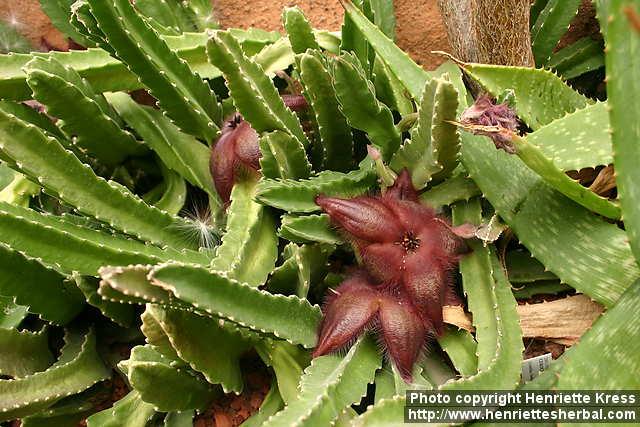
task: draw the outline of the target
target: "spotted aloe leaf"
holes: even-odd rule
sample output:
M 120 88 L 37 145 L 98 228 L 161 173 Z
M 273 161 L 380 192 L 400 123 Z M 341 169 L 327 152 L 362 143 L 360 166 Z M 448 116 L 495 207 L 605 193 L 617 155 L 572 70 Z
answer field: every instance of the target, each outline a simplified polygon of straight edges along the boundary
M 637 203 L 640 197 L 638 193 L 638 170 L 635 166 L 640 158 L 640 151 L 637 145 L 640 132 L 633 119 L 640 111 L 640 102 L 637 98 L 640 88 L 637 81 L 638 71 L 638 60 L 635 53 L 640 45 L 640 33 L 638 29 L 638 18 L 640 11 L 637 2 L 625 1 L 613 1 L 609 6 L 606 38 L 607 48 L 606 58 L 609 99 L 609 117 L 611 121 L 611 133 L 617 182 L 625 225 L 635 257 L 640 261 L 640 216 L 637 211 Z
M 539 13 L 534 23 L 532 23 L 531 34 L 532 48 L 535 60 L 536 66 L 545 66 L 548 62 L 561 37 L 565 34 L 572 20 L 577 13 L 581 4 L 581 0 L 574 0 L 562 2 L 557 0 L 550 0 Z

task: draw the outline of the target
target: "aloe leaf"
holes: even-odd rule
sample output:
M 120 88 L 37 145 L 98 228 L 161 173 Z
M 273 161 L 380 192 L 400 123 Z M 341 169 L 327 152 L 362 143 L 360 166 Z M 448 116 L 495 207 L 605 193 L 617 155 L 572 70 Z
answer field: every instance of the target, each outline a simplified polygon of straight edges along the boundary
M 49 138 L 34 126 L 26 123 L 0 110 L 0 135 L 2 139 L 0 150 L 17 164 L 21 164 L 21 172 L 36 179 L 41 185 L 59 196 L 59 198 L 76 207 L 79 211 L 111 224 L 115 228 L 153 242 L 181 248 L 186 246 L 184 234 L 178 227 L 184 222 L 147 205 L 133 194 L 124 191 L 121 187 L 96 176 L 94 172 L 61 146 L 57 140 Z
M 135 140 L 131 134 L 122 129 L 104 108 L 110 108 L 102 98 L 102 104 L 91 87 L 72 69 L 64 66 L 52 58 L 45 59 L 36 57 L 26 65 L 27 81 L 33 92 L 35 98 L 47 107 L 47 112 L 61 121 L 61 128 L 70 138 L 75 137 L 74 142 L 80 149 L 95 157 L 107 165 L 115 165 L 121 163 L 125 158 L 141 150 L 141 145 Z
M 635 264 L 625 233 L 616 226 L 599 218 L 546 185 L 540 177 L 524 165 L 518 158 L 496 150 L 491 142 L 479 137 L 463 135 L 462 160 L 466 169 L 500 216 L 510 227 L 535 258 L 539 260 L 563 282 L 568 284 L 606 306 L 611 306 L 628 286 L 640 276 L 640 271 Z M 593 243 L 598 242 L 599 250 L 593 251 Z
M 253 201 L 256 187 L 254 182 L 245 181 L 234 185 L 231 195 L 232 202 L 228 210 L 227 223 L 227 229 L 222 238 L 222 244 L 218 246 L 215 258 L 211 261 L 211 268 L 220 272 L 224 272 L 228 277 L 250 285 L 256 287 L 264 284 L 269 273 L 273 270 L 278 254 L 278 242 L 273 214 L 265 207 Z
M 350 1 L 344 1 L 344 5 L 346 13 L 368 41 L 378 56 L 391 71 L 403 84 L 415 100 L 419 100 L 430 74 L 418 65 L 373 23 Z
M 581 4 L 581 0 L 549 0 L 545 6 L 539 13 L 536 20 L 531 29 L 531 37 L 532 49 L 536 65 L 541 66 L 546 65 L 560 39 L 566 32 L 572 20 L 576 15 Z
M 223 72 L 234 104 L 257 132 L 264 132 L 278 130 L 290 133 L 304 146 L 308 146 L 308 141 L 296 115 L 285 106 L 270 78 L 265 73 L 263 67 L 249 58 L 243 53 L 237 40 L 229 32 L 215 31 L 211 36 L 207 45 L 207 51 L 211 62 Z
M 366 337 L 358 340 L 344 357 L 333 355 L 322 356 L 314 359 L 301 378 L 299 395 L 296 400 L 290 402 L 285 409 L 269 419 L 263 426 L 281 426 L 330 425 L 346 407 L 359 401 L 366 393 L 367 385 L 373 381 L 376 370 L 381 367 L 381 360 L 376 347 L 371 338 Z
M 526 141 L 536 147 L 559 168 L 564 171 L 577 170 L 588 167 L 594 167 L 613 163 L 610 128 L 607 108 L 609 104 L 603 103 L 595 103 L 584 108 L 568 114 L 561 118 L 557 119 L 533 132 L 525 136 Z
M 0 295 L 0 328 L 8 329 L 17 328 L 28 315 L 28 307 L 17 304 L 13 301 L 13 297 Z
M 218 320 L 179 310 L 166 309 L 152 304 L 146 309 L 158 322 L 179 358 L 187 362 L 193 370 L 202 373 L 209 383 L 221 385 L 225 393 L 233 392 L 240 393 L 243 388 L 242 374 L 240 368 L 240 357 L 249 347 L 248 343 L 240 334 L 232 332 L 229 327 L 225 328 L 221 327 Z
M 507 90 L 513 90 L 515 97 L 515 108 L 519 117 L 535 131 L 539 128 L 567 114 L 586 107 L 592 102 L 587 98 L 575 91 L 563 82 L 558 76 L 547 70 L 518 67 L 467 63 L 462 65 L 464 71 L 492 95 L 497 96 Z
M 552 55 L 547 62 L 546 66 L 562 76 L 566 81 L 603 67 L 605 62 L 602 42 L 594 39 L 589 36 L 585 36 L 572 44 L 559 50 Z
M 150 90 L 153 96 L 157 98 L 161 107 L 176 124 L 186 132 L 200 137 L 209 141 L 213 139 L 218 130 L 217 124 L 221 119 L 221 112 L 215 96 L 211 90 L 198 74 L 190 68 L 186 61 L 180 59 L 165 41 L 159 37 L 135 11 L 129 2 L 120 0 L 106 1 L 87 0 L 92 12 L 118 58 L 122 60 L 140 79 Z
M 0 356 L 0 374 L 17 378 L 21 378 L 45 370 L 53 363 L 54 359 L 48 345 L 48 330 L 44 329 L 39 332 L 21 331 L 14 329 L 8 329 L 0 328 L 0 346 L 5 349 L 10 349 L 10 351 L 4 351 Z
M 322 150 L 322 168 L 339 171 L 347 171 L 352 167 L 353 147 L 353 137 L 350 127 L 341 112 L 332 82 L 332 78 L 323 59 L 317 51 L 309 51 L 297 57 L 298 68 L 301 80 L 304 86 L 304 92 L 315 117 Z
M 194 409 L 202 409 L 218 395 L 219 391 L 203 379 L 195 375 L 186 369 L 173 366 L 172 361 L 149 347 L 138 347 L 133 348 L 129 359 L 120 363 L 121 368 L 125 370 L 131 386 L 139 393 L 142 400 L 153 405 L 155 410 L 164 412 Z M 166 388 L 172 393 L 157 393 L 158 389 Z
M 311 25 L 300 8 L 296 6 L 297 7 L 288 7 L 283 10 L 282 18 L 284 27 L 290 41 L 292 49 L 295 54 L 299 54 L 303 53 L 308 49 L 320 49 L 320 47 L 315 39 Z
M 148 276 L 153 286 L 170 292 L 176 297 L 211 315 L 227 319 L 242 326 L 256 331 L 268 333 L 297 344 L 310 348 L 316 344 L 316 330 L 320 317 L 320 309 L 297 297 L 288 297 L 270 294 L 247 285 L 195 266 L 175 264 L 165 264 L 152 269 Z M 261 307 L 260 311 L 254 310 L 257 306 Z
M 284 404 L 278 388 L 277 381 L 273 380 L 270 386 L 269 391 L 265 397 L 259 410 L 241 424 L 240 427 L 260 427 L 271 417 L 282 409 Z
M 58 400 L 71 395 L 76 394 L 90 387 L 94 384 L 110 376 L 110 372 L 104 365 L 96 350 L 95 334 L 92 330 L 83 335 L 75 332 L 68 332 L 65 337 L 66 342 L 58 361 L 46 370 L 18 379 L 4 379 L 0 381 L 0 419 L 7 420 L 21 417 L 35 413 L 42 409 L 46 408 Z
M 596 213 L 611 219 L 619 219 L 621 214 L 619 206 L 605 198 L 600 196 L 578 182 L 573 180 L 550 159 L 536 146 L 531 143 L 526 139 L 522 138 L 517 135 L 512 135 L 511 142 L 519 158 L 530 168 L 543 178 L 543 180 L 561 193 L 577 203 Z
M 128 393 L 126 396 L 114 403 L 113 407 L 105 409 L 87 418 L 87 427 L 146 427 L 155 415 L 156 411 L 152 405 L 143 401 L 138 392 L 134 390 Z
M 209 159 L 210 149 L 193 137 L 182 132 L 158 110 L 138 104 L 125 93 L 111 93 L 106 95 L 107 100 L 111 103 L 118 113 L 142 138 L 147 145 L 157 154 L 166 166 L 175 171 L 192 184 L 202 189 L 217 200 L 218 196 L 213 185 L 213 181 L 209 168 Z
M 121 304 L 105 300 L 99 296 L 97 292 L 99 285 L 98 281 L 95 277 L 82 276 L 78 274 L 74 274 L 73 279 L 78 287 L 81 291 L 86 299 L 87 303 L 99 309 L 102 314 L 122 326 L 126 327 L 130 327 L 134 325 L 135 314 L 133 309 L 130 305 Z
M 311 166 L 307 158 L 304 146 L 298 140 L 287 133 L 280 131 L 273 131 L 262 136 L 259 141 L 260 149 L 262 156 L 260 160 L 261 170 L 263 176 L 274 179 L 278 178 L 287 179 L 301 179 L 308 178 L 311 172 Z
M 13 297 L 16 303 L 27 307 L 31 313 L 37 314 L 46 320 L 59 324 L 65 324 L 74 318 L 82 309 L 84 305 L 84 299 L 81 293 L 61 275 L 55 271 L 46 267 L 34 260 L 28 258 L 4 245 L 0 245 L 0 295 Z
M 496 314 L 496 298 L 494 292 L 495 283 L 491 271 L 491 261 L 489 251 L 479 240 L 472 239 L 466 242 L 473 251 L 461 259 L 459 268 L 462 276 L 463 289 L 466 296 L 469 310 L 472 314 L 472 324 L 476 330 L 478 371 L 482 371 L 488 368 L 494 359 L 499 332 Z M 467 202 L 458 202 L 453 207 L 453 225 L 460 225 L 467 223 L 478 225 L 482 222 L 480 202 L 477 198 Z
M 639 336 L 640 326 L 638 317 L 634 315 L 640 302 L 640 282 L 636 282 L 623 294 L 615 305 L 611 308 L 580 338 L 580 342 L 568 353 L 563 356 L 564 364 L 561 368 L 557 382 L 558 389 L 565 390 L 577 390 L 590 389 L 594 383 L 604 390 L 635 390 L 640 386 L 639 377 L 637 373 L 640 368 L 636 355 L 639 350 Z M 618 372 L 627 373 L 623 375 L 612 375 L 607 366 L 615 366 Z M 608 35 L 612 35 L 615 31 L 615 24 L 611 24 Z
M 460 173 L 450 178 L 420 194 L 420 202 L 429 206 L 435 209 L 439 209 L 458 201 L 465 201 L 481 194 L 480 190 L 474 182 Z
M 319 207 L 315 204 L 315 197 L 320 194 L 337 197 L 350 197 L 365 193 L 376 181 L 377 177 L 370 163 L 364 161 L 359 169 L 346 173 L 331 171 L 324 171 L 306 180 L 274 179 L 262 179 L 257 185 L 256 198 L 260 203 L 291 212 L 311 212 L 318 211 Z
M 411 139 L 405 142 L 395 154 L 389 164 L 397 173 L 406 167 L 411 172 L 412 182 L 417 189 L 422 189 L 429 183 L 434 176 L 445 177 L 457 166 L 459 145 L 459 135 L 454 125 L 450 123 L 456 118 L 458 103 L 458 94 L 452 83 L 445 79 L 433 78 L 425 86 L 418 110 L 418 119 L 416 125 L 411 131 Z
M 396 151 L 400 145 L 401 136 L 394 124 L 392 113 L 388 107 L 376 99 L 375 90 L 372 83 L 367 79 L 365 72 L 352 55 L 344 54 L 334 60 L 332 65 L 333 83 L 336 95 L 340 105 L 340 109 L 350 125 L 367 133 L 369 139 L 381 152 L 384 159 L 388 160 Z
M 617 0 L 609 3 L 606 45 L 607 46 L 606 63 L 611 126 L 614 155 L 614 165 L 616 172 L 616 178 L 625 226 L 635 258 L 640 262 L 640 215 L 638 211 L 638 203 L 640 196 L 638 185 L 640 174 L 637 167 L 640 153 L 637 143 L 640 136 L 640 131 L 634 118 L 640 113 L 640 102 L 638 98 L 640 86 L 637 80 L 639 62 L 636 54 L 640 46 L 640 34 L 636 23 L 632 22 L 632 17 L 638 18 L 640 11 L 637 2 Z
M 339 244 L 344 241 L 335 230 L 331 227 L 329 217 L 325 214 L 319 215 L 309 215 L 305 216 L 283 215 L 282 217 L 281 226 L 278 233 L 281 237 L 293 242 L 300 243 L 316 242 L 330 244 Z

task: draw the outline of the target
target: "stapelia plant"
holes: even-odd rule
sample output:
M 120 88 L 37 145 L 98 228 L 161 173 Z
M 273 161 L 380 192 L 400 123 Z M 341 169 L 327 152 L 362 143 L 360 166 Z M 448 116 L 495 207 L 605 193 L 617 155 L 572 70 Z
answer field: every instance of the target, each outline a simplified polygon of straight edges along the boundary
M 287 8 L 282 15 L 286 35 L 258 30 L 215 30 L 209 1 L 41 0 L 44 9 L 62 31 L 85 49 L 60 52 L 0 55 L 0 422 L 20 419 L 23 426 L 198 426 L 228 417 L 245 426 L 397 425 L 403 418 L 405 389 L 639 389 L 639 266 L 638 133 L 640 65 L 637 3 L 630 0 L 595 1 L 605 42 L 608 100 L 599 87 L 603 52 L 599 41 L 582 40 L 561 50 L 554 49 L 581 2 L 536 1 L 532 9 L 532 50 L 538 69 L 448 61 L 433 72 L 422 69 L 393 43 L 394 25 L 390 1 L 345 2 L 345 22 L 339 34 L 312 29 L 300 8 Z M 517 300 L 551 294 L 583 293 L 607 310 L 579 340 L 534 381 L 520 384 L 524 329 L 520 329 Z M 595 95 L 598 102 L 573 89 L 563 78 Z M 451 309 L 471 320 L 452 325 Z

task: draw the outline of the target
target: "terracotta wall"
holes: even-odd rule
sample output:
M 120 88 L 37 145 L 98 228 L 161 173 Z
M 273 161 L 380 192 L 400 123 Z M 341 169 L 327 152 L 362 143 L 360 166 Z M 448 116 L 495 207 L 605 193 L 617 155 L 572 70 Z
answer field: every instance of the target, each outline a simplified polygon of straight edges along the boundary
M 283 7 L 297 5 L 302 8 L 315 27 L 333 30 L 339 30 L 342 21 L 343 11 L 338 0 L 251 0 L 247 1 L 227 0 L 213 0 L 216 17 L 224 27 L 249 27 L 253 26 L 269 30 L 281 30 L 281 12 Z M 397 34 L 398 44 L 412 55 L 416 61 L 428 68 L 433 68 L 443 60 L 439 57 L 429 53 L 433 50 L 448 50 L 448 43 L 435 0 L 394 0 L 397 22 Z M 64 48 L 64 39 L 51 25 L 47 18 L 40 10 L 38 0 L 0 0 L 0 20 L 13 23 L 19 31 L 30 39 L 36 46 L 47 45 L 58 48 Z

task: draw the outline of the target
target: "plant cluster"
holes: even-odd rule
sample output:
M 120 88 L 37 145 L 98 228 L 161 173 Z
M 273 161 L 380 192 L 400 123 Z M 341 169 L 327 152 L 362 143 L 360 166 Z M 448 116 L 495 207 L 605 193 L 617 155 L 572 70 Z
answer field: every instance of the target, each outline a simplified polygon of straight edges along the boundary
M 286 8 L 282 15 L 286 36 L 261 30 L 215 29 L 208 0 L 186 2 L 143 0 L 41 0 L 45 10 L 63 33 L 89 49 L 0 56 L 0 422 L 20 419 L 23 426 L 119 426 L 190 426 L 223 395 L 244 392 L 247 359 L 260 359 L 273 379 L 261 406 L 242 426 L 391 426 L 402 422 L 405 389 L 638 389 L 640 376 L 640 290 L 639 131 L 640 103 L 640 8 L 635 0 L 595 1 L 607 49 L 588 39 L 554 52 L 580 1 L 536 0 L 532 10 L 533 50 L 539 69 L 448 61 L 435 71 L 425 71 L 393 43 L 394 25 L 391 1 L 345 1 L 345 20 L 340 34 L 313 29 L 299 8 Z M 523 343 L 516 302 L 531 295 L 582 292 L 607 310 L 581 339 L 532 382 L 520 384 Z M 605 59 L 608 97 L 597 102 L 566 84 L 586 85 Z M 449 325 L 441 308 L 462 303 L 473 319 L 469 330 Z M 366 326 L 377 328 L 390 361 L 380 352 Z M 126 396 L 115 396 L 108 385 L 124 379 Z M 615 185 L 601 185 L 606 175 L 614 164 Z M 483 94 L 470 92 L 462 76 L 481 89 Z M 429 335 L 435 340 L 430 351 L 421 351 Z

